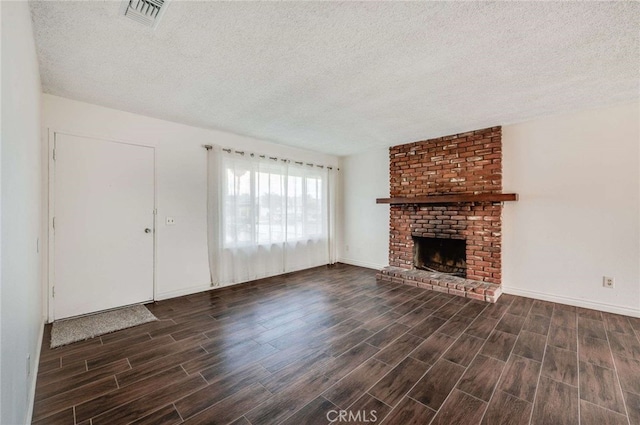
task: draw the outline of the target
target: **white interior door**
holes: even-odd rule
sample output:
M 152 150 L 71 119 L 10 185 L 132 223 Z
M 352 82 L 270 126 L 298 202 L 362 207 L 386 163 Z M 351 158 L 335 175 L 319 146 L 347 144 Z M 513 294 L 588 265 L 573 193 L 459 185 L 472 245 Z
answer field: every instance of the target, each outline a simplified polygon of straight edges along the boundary
M 59 319 L 146 301 L 153 300 L 154 240 L 154 148 L 55 133 L 54 216 L 54 317 Z

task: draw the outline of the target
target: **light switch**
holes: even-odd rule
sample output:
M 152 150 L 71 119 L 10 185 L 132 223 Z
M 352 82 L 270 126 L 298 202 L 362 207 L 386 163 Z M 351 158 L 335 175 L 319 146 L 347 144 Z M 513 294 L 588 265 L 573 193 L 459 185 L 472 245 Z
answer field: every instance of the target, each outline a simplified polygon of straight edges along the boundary
M 166 217 L 166 225 L 169 226 L 175 225 L 175 219 L 172 217 Z

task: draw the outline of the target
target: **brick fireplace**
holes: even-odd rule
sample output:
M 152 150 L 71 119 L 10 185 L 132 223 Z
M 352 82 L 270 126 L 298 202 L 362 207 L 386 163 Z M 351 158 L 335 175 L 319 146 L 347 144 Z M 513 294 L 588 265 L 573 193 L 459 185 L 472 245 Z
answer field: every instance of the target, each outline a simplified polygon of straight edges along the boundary
M 401 204 L 391 204 L 390 225 L 389 267 L 381 272 L 381 277 L 402 278 L 404 283 L 415 282 L 443 291 L 473 298 L 494 301 L 500 295 L 501 271 L 501 224 L 502 202 L 484 201 L 446 202 L 430 204 L 420 202 L 412 203 L 412 199 L 431 199 L 439 195 L 481 195 L 502 194 L 502 153 L 501 126 L 478 130 L 401 145 L 390 148 L 390 199 L 404 199 Z M 429 238 L 434 241 L 454 239 L 464 241 L 465 269 L 453 266 L 459 277 L 454 277 L 455 273 L 422 272 L 417 270 L 414 261 L 417 257 L 414 245 L 419 238 Z M 490 299 L 486 299 L 486 291 L 491 292 Z M 450 271 L 446 265 L 443 271 Z

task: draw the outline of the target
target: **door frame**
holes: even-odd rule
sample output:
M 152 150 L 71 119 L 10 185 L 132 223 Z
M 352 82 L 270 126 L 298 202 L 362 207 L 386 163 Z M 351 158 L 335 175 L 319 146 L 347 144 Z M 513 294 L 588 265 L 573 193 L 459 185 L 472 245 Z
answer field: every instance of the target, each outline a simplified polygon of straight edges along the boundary
M 54 297 L 55 275 L 55 235 L 53 219 L 55 214 L 55 180 L 56 162 L 54 158 L 54 152 L 57 133 L 58 134 L 94 139 L 101 141 L 135 146 L 147 148 L 151 148 L 153 153 L 153 250 L 153 268 L 152 272 L 153 300 L 156 301 L 157 284 L 156 286 L 157 270 L 157 198 L 157 169 L 156 165 L 157 161 L 156 146 L 147 144 L 113 139 L 96 135 L 90 135 L 79 132 L 71 131 L 63 131 L 47 128 L 47 163 L 48 167 L 47 174 L 48 181 L 47 212 L 47 250 L 46 283 L 47 292 L 46 301 L 46 308 L 47 322 L 52 323 L 55 319 L 55 306 Z

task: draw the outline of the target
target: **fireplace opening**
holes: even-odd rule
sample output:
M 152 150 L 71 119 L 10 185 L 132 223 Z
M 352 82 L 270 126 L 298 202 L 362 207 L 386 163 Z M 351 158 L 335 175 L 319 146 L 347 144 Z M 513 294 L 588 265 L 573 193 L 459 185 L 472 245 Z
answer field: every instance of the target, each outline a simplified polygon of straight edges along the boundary
M 414 268 L 445 273 L 461 277 L 466 277 L 466 240 L 460 239 L 448 239 L 424 237 L 413 236 L 414 246 Z

